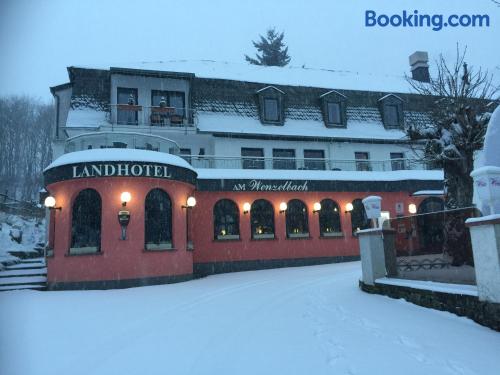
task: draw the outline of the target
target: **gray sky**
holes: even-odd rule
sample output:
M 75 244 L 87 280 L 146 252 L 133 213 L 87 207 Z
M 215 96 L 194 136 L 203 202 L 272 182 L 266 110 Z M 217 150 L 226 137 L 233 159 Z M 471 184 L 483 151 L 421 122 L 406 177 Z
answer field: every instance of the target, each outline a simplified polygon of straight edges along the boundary
M 431 61 L 441 53 L 451 59 L 454 55 L 457 42 L 468 48 L 468 62 L 472 65 L 487 68 L 500 78 L 500 8 L 489 0 L 422 0 L 418 1 L 398 0 L 309 0 L 305 1 L 235 0 L 176 1 L 164 0 L 119 1 L 91 0 L 80 1 L 66 0 L 0 0 L 0 95 L 29 94 L 50 101 L 49 86 L 68 82 L 66 67 L 72 65 L 110 64 L 117 67 L 122 62 L 151 61 L 181 59 L 206 59 L 242 62 L 244 53 L 253 54 L 252 42 L 270 26 L 284 31 L 292 61 L 290 65 L 348 70 L 362 72 L 403 74 L 409 72 L 408 55 L 417 50 L 429 51 Z M 424 28 L 369 28 L 364 25 L 365 10 L 374 10 L 379 14 L 400 14 L 404 10 L 432 14 L 487 14 L 490 18 L 490 27 L 476 28 L 443 28 L 440 32 Z

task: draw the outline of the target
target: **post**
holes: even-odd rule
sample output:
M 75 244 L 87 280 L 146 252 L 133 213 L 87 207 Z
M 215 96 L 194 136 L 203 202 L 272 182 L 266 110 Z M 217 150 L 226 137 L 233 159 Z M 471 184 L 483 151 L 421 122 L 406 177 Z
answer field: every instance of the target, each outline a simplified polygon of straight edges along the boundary
M 479 300 L 496 303 L 500 303 L 500 215 L 496 214 L 477 218 L 471 218 L 466 221 L 466 225 L 469 229 L 471 237 L 477 288 Z
M 396 258 L 395 254 L 394 245 L 395 230 L 391 229 L 375 228 L 357 231 L 359 240 L 362 271 L 362 281 L 366 284 L 373 285 L 376 279 L 388 276 L 393 277 L 397 276 Z

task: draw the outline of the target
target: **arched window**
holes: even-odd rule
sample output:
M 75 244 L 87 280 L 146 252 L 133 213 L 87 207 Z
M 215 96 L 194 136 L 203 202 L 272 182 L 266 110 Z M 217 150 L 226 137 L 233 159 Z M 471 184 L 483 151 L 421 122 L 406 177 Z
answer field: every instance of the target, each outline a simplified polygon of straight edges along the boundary
M 72 224 L 71 239 L 70 254 L 75 254 L 94 253 L 100 251 L 101 233 L 101 198 L 97 191 L 90 189 L 85 189 L 78 194 L 73 203 L 72 210 Z
M 146 250 L 155 250 L 168 249 L 172 248 L 172 208 L 171 201 L 167 193 L 160 189 L 152 189 L 147 195 L 145 201 L 145 246 Z
M 274 238 L 274 210 L 272 205 L 269 201 L 262 199 L 254 201 L 251 207 L 250 212 L 252 238 L 259 239 Z
M 319 213 L 320 235 L 324 237 L 333 237 L 337 236 L 342 235 L 341 225 L 340 218 L 340 211 L 339 207 L 337 203 L 330 199 L 325 199 L 320 202 L 321 204 L 321 209 Z
M 287 237 L 292 238 L 309 237 L 308 220 L 308 214 L 306 205 L 302 201 L 295 199 L 288 201 L 286 213 L 286 223 Z
M 237 205 L 232 201 L 227 199 L 223 199 L 218 201 L 215 205 L 213 210 L 214 222 L 214 238 L 220 240 L 235 239 L 239 239 L 239 211 Z
M 356 199 L 352 201 L 353 209 L 351 212 L 351 219 L 352 231 L 353 235 L 357 230 L 367 229 L 370 228 L 370 221 L 367 217 L 365 209 L 361 199 Z

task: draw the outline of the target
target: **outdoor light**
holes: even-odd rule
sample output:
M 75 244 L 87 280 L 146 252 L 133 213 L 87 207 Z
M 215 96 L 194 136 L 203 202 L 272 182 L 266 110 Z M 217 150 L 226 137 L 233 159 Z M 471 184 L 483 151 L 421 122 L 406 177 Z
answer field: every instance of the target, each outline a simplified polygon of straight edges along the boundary
M 243 205 L 243 213 L 245 214 L 249 213 L 249 212 L 251 208 L 251 207 L 250 203 L 246 202 Z
M 345 213 L 350 213 L 353 209 L 353 204 L 349 202 L 349 203 L 346 204 L 345 209 Z
M 46 208 L 53 210 L 61 210 L 61 207 L 56 207 L 56 201 L 54 197 L 50 196 L 49 196 L 44 200 L 44 204 Z
M 279 206 L 279 212 L 282 213 L 286 212 L 287 208 L 287 203 L 285 202 L 281 202 Z
M 412 204 L 409 204 L 408 209 L 410 214 L 416 214 L 417 210 L 417 208 L 415 204 L 414 203 L 410 203 Z
M 321 209 L 321 203 L 317 202 L 316 201 L 313 205 L 313 213 L 316 213 L 320 211 Z
M 182 208 L 192 208 L 196 205 L 196 201 L 195 197 L 191 196 L 189 196 L 186 201 L 186 205 L 183 205 Z
M 121 195 L 121 199 L 122 205 L 124 208 L 129 201 L 130 203 L 131 198 L 131 194 L 128 192 L 122 192 Z

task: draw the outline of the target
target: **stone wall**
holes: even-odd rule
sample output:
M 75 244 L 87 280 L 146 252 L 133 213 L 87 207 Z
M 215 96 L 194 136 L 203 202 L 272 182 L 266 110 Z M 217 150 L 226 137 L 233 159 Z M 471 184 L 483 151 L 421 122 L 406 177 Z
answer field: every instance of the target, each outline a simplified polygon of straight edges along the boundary
M 467 317 L 482 325 L 486 326 L 500 332 L 500 304 L 479 301 L 478 297 L 467 295 L 454 294 L 392 285 L 381 284 L 369 285 L 360 280 L 359 285 L 360 289 L 368 293 L 385 295 L 397 299 L 402 298 L 417 305 L 443 311 L 447 311 L 457 315 Z

